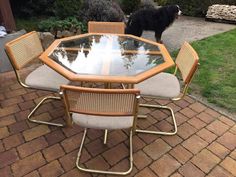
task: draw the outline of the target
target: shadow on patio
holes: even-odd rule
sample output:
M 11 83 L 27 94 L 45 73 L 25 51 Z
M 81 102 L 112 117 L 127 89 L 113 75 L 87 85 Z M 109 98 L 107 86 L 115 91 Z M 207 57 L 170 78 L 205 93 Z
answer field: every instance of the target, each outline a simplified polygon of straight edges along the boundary
M 139 134 L 135 134 L 133 138 L 134 160 L 134 168 L 132 172 L 129 176 L 144 177 L 166 177 L 164 176 L 179 177 L 183 176 L 190 177 L 211 176 L 230 177 L 236 176 L 236 123 L 218 112 L 200 103 L 189 97 L 185 97 L 185 99 L 174 103 L 157 100 L 142 100 L 142 102 L 159 102 L 170 105 L 175 111 L 178 128 L 178 135 L 170 136 L 160 136 Z M 52 177 L 61 176 L 65 177 L 82 176 L 92 176 L 89 174 L 80 172 L 75 167 L 75 162 L 78 150 L 83 133 L 83 129 L 76 126 L 72 128 L 58 128 L 30 123 L 25 119 L 30 111 L 40 99 L 47 94 L 46 92 L 29 90 L 22 88 L 17 82 L 13 72 L 0 74 L 0 176 L 5 177 L 15 176 L 18 177 L 23 176 L 32 177 L 45 176 Z M 103 145 L 103 131 L 89 130 L 86 145 L 86 149 L 82 157 L 82 161 L 86 166 L 107 169 L 119 169 L 128 166 L 128 133 L 125 131 L 115 131 L 109 132 L 107 145 Z M 150 109 L 141 109 L 140 111 L 148 116 L 148 120 L 139 120 L 139 127 L 144 128 L 150 127 L 154 129 L 169 130 L 172 128 L 170 118 L 167 112 Z M 41 119 L 56 121 L 62 121 L 65 117 L 63 104 L 59 101 L 54 101 L 46 104 L 37 111 L 36 116 Z

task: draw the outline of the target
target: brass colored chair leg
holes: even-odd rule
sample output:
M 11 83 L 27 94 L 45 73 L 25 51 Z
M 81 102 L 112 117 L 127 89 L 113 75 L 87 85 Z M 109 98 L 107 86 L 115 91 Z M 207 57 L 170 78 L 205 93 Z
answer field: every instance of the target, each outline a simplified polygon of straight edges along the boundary
M 104 144 L 108 143 L 107 142 L 108 130 L 106 129 L 104 133 Z
M 142 119 L 146 119 L 148 117 L 145 115 L 138 115 L 137 118 Z
M 54 99 L 59 100 L 62 98 L 53 96 L 48 96 L 44 98 L 34 107 L 34 108 L 30 113 L 28 116 L 28 120 L 31 122 L 42 124 L 44 124 L 54 126 L 63 127 L 64 125 L 62 124 L 49 122 L 38 120 L 32 119 L 31 117 L 36 111 L 45 101 L 49 99 Z
M 172 109 L 170 107 L 158 105 L 144 104 L 139 104 L 140 107 L 156 108 L 159 109 L 166 109 L 170 111 L 171 113 L 171 115 L 174 127 L 174 131 L 172 132 L 155 131 L 149 130 L 136 129 L 136 132 L 141 133 L 157 134 L 162 135 L 175 135 L 177 132 L 177 126 L 174 113 Z
M 81 145 L 80 146 L 79 151 L 77 156 L 76 165 L 79 170 L 91 173 L 105 174 L 116 175 L 125 175 L 129 174 L 132 170 L 133 166 L 133 159 L 132 152 L 133 154 L 132 149 L 133 149 L 132 144 L 132 129 L 130 132 L 130 166 L 128 170 L 123 172 L 113 171 L 107 171 L 91 169 L 85 168 L 80 166 L 79 163 L 82 152 L 83 147 L 87 132 L 87 130 L 85 127 L 84 133 L 82 139 Z

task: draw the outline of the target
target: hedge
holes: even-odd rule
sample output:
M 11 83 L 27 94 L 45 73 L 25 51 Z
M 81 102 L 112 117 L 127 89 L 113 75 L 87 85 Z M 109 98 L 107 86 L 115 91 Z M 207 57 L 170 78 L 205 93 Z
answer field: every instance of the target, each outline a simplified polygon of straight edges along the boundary
M 180 7 L 184 15 L 193 16 L 195 16 L 202 17 L 206 15 L 209 6 L 210 6 L 214 4 L 221 4 L 232 5 L 236 5 L 236 1 L 234 0 L 167 0 L 167 4 L 178 4 Z

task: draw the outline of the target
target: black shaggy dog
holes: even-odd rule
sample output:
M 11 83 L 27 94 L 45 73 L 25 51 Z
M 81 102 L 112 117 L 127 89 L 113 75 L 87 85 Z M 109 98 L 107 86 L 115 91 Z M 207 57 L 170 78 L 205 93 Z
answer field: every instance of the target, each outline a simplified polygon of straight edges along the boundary
M 147 30 L 154 31 L 155 33 L 155 37 L 157 42 L 161 42 L 161 37 L 164 30 L 171 25 L 174 21 L 181 13 L 181 12 L 178 5 L 171 5 L 169 6 L 164 6 L 160 8 L 151 8 L 141 9 L 137 11 L 131 15 L 127 24 L 125 31 L 126 34 L 132 34 L 140 37 L 142 34 L 143 30 Z

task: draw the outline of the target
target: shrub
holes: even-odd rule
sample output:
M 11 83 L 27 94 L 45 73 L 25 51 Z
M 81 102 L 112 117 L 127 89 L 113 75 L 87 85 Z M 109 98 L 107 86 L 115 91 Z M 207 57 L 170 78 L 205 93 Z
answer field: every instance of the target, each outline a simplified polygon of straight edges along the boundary
M 117 0 L 117 1 L 120 5 L 122 9 L 125 13 L 126 14 L 128 15 L 139 9 L 144 8 L 152 8 L 156 6 L 157 4 L 153 1 L 155 0 Z
M 82 1 L 80 0 L 56 0 L 54 3 L 54 11 L 56 16 L 62 19 L 69 16 L 75 16 L 79 13 L 82 3 Z
M 54 28 L 55 21 L 58 20 L 56 18 L 52 17 L 46 20 L 41 21 L 38 25 L 39 30 L 43 32 L 45 32 L 52 31 Z
M 78 29 L 82 31 L 82 32 L 86 32 L 87 30 L 86 24 L 85 26 L 82 22 L 78 21 L 75 17 L 69 17 L 63 20 L 58 20 L 57 18 L 53 17 L 52 17 L 48 19 L 40 22 L 38 25 L 39 30 L 44 32 L 47 31 L 52 32 L 54 34 L 58 31 L 68 30 L 71 31 L 77 31 Z
M 129 14 L 138 9 L 139 4 L 140 6 L 141 0 L 121 0 L 118 2 L 120 2 L 122 10 L 126 13 L 124 14 Z
M 158 4 L 156 5 L 162 6 L 166 5 L 168 0 L 156 0 L 154 1 Z
M 40 16 L 49 15 L 53 15 L 53 4 L 55 0 L 29 0 L 10 0 L 13 13 L 15 16 L 22 17 L 27 18 L 25 17 Z
M 119 5 L 115 1 L 105 0 L 84 0 L 84 2 L 79 15 L 80 20 L 84 21 L 86 23 L 89 21 L 109 21 L 113 22 L 120 21 L 124 21 L 124 14 L 122 10 Z
M 167 0 L 167 3 L 170 4 L 178 4 L 180 7 L 183 13 L 183 14 L 191 16 L 205 16 L 207 12 L 209 6 L 213 5 L 214 4 L 223 4 L 232 5 L 236 5 L 236 1 L 234 0 L 206 0 L 202 1 L 190 0 Z
M 157 5 L 156 4 L 153 0 L 141 0 L 140 4 L 138 5 L 138 9 L 143 8 L 153 8 Z

